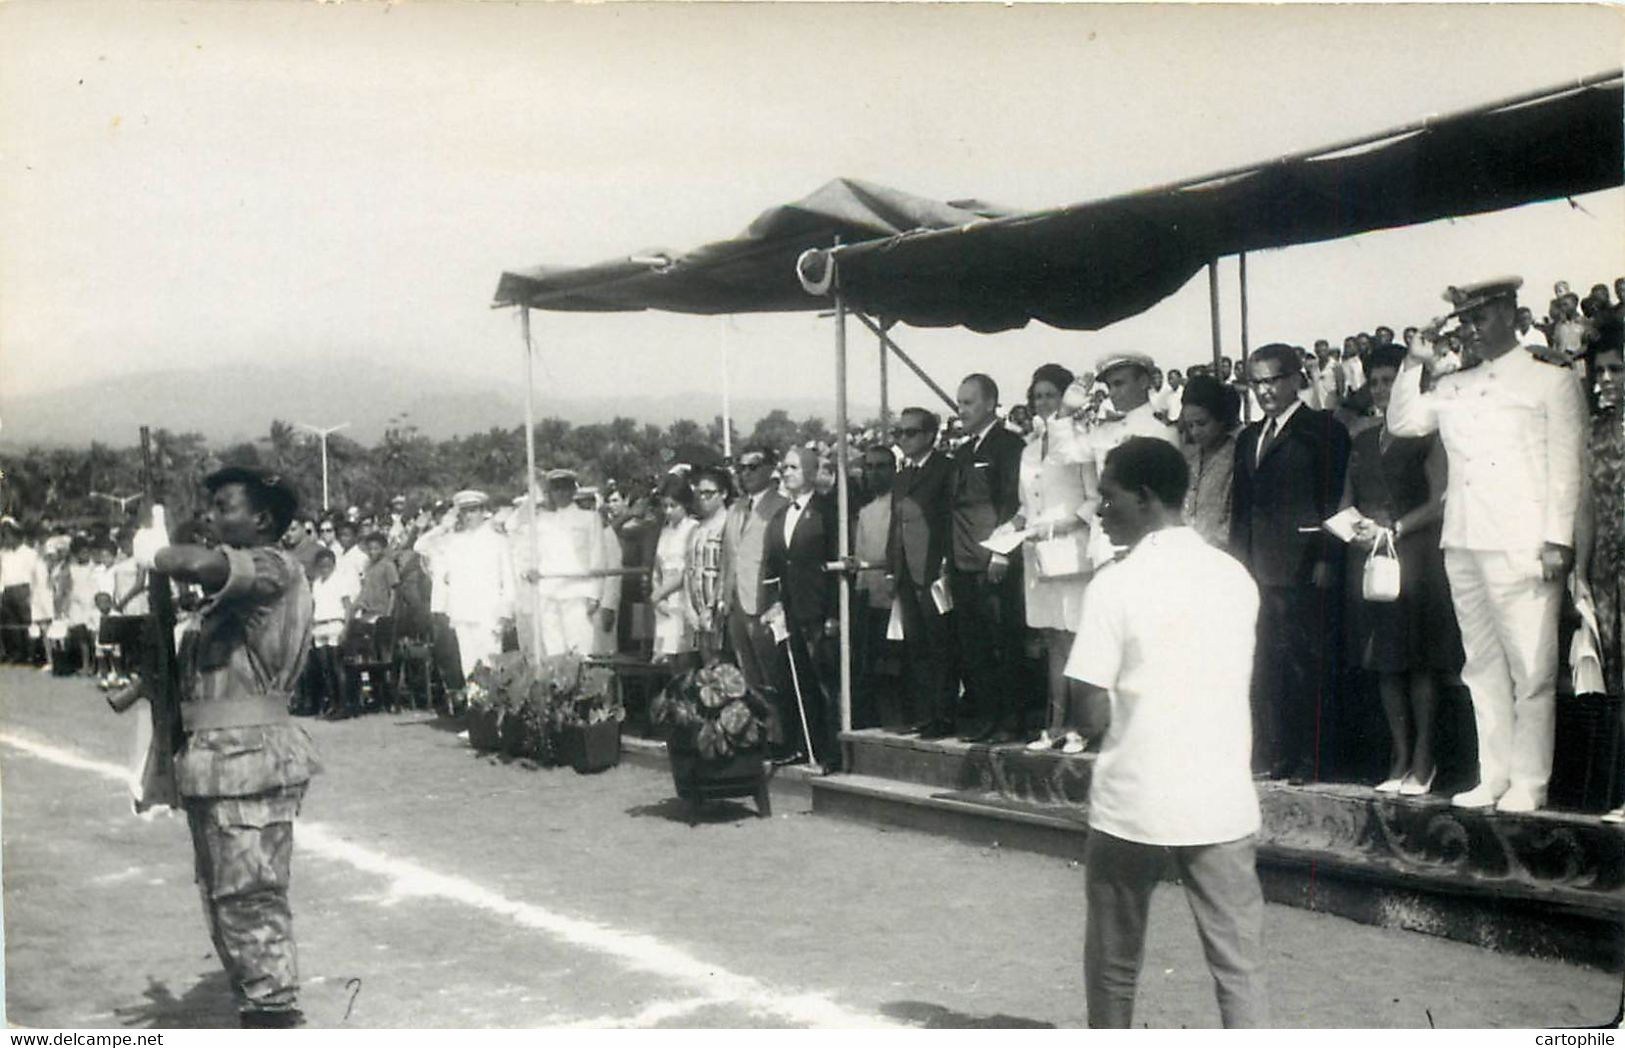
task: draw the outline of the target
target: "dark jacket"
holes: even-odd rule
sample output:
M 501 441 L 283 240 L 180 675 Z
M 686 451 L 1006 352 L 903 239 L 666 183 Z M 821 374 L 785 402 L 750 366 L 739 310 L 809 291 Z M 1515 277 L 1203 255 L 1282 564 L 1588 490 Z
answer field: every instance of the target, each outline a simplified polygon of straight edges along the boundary
M 905 466 L 898 472 L 891 495 L 892 511 L 887 554 L 889 572 L 897 578 L 908 578 L 917 588 L 927 587 L 941 575 L 951 536 L 951 487 L 954 465 L 948 453 L 939 450 L 933 452 L 923 467 L 916 469 Z
M 1249 424 L 1238 435 L 1232 483 L 1232 511 L 1229 542 L 1232 552 L 1246 564 L 1260 586 L 1301 586 L 1310 584 L 1316 562 L 1333 563 L 1342 553 L 1341 544 L 1321 527 L 1323 521 L 1338 512 L 1351 444 L 1346 428 L 1330 413 L 1300 406 L 1258 460 L 1255 452 L 1264 422 Z
M 838 558 L 837 508 L 830 496 L 814 493 L 803 497 L 808 499 L 787 547 L 783 527 L 791 504 L 784 504 L 771 518 L 766 536 L 762 572 L 764 591 L 782 601 L 788 621 L 804 627 L 821 627 L 824 622 L 838 613 L 837 576 L 824 570 L 825 564 Z
M 951 487 L 952 527 L 952 561 L 955 571 L 972 572 L 986 571 L 991 553 L 980 545 L 999 525 L 1012 518 L 1019 510 L 1019 469 L 1025 441 L 996 421 L 975 449 L 968 443 L 954 453 Z

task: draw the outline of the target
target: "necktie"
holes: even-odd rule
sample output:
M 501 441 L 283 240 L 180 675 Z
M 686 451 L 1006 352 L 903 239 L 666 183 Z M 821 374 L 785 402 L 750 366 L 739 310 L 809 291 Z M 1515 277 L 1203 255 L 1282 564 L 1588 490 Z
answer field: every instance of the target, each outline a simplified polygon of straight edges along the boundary
M 1261 460 L 1265 452 L 1273 443 L 1277 435 L 1278 420 L 1272 417 L 1265 426 L 1264 433 L 1258 448 L 1258 459 Z

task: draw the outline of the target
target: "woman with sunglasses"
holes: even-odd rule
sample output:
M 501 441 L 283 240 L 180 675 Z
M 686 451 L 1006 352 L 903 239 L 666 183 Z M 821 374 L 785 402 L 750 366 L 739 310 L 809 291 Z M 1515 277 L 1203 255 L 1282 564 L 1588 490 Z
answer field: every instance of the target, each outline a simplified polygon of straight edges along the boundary
M 704 467 L 696 471 L 693 482 L 695 525 L 690 531 L 684 577 L 684 588 L 694 622 L 695 644 L 702 661 L 708 663 L 721 653 L 723 627 L 721 577 L 723 532 L 726 521 L 731 484 L 727 472 L 719 467 Z

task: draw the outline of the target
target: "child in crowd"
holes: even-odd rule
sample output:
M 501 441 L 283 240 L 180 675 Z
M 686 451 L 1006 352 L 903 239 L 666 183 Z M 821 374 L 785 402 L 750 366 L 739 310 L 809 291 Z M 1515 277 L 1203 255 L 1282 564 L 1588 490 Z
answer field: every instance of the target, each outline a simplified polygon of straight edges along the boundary
M 94 640 L 99 629 L 101 615 L 95 601 L 99 571 L 93 557 L 94 550 L 89 540 L 81 536 L 73 539 L 66 568 L 66 617 L 68 628 L 66 639 L 66 647 L 78 656 L 78 671 L 84 673 L 94 673 Z
M 340 656 L 351 612 L 354 589 L 349 576 L 336 571 L 336 558 L 331 550 L 323 549 L 316 554 L 311 589 L 314 607 L 312 645 L 306 672 L 307 712 L 336 719 L 345 715 L 344 680 Z

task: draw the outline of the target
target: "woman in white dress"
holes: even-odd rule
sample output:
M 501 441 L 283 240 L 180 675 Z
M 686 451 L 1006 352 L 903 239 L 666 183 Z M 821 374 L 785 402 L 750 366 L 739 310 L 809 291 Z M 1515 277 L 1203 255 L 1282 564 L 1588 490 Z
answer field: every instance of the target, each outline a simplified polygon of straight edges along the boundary
M 663 525 L 657 543 L 651 581 L 652 590 L 650 600 L 655 617 L 654 652 L 657 661 L 693 661 L 685 658 L 696 651 L 693 613 L 683 586 L 687 569 L 691 535 L 698 522 L 693 518 L 694 496 L 691 486 L 683 476 L 672 474 L 662 480 L 658 493 L 662 509 Z
M 1066 753 L 1082 752 L 1085 740 L 1068 723 L 1066 663 L 1082 613 L 1083 594 L 1091 571 L 1087 550 L 1089 526 L 1099 494 L 1096 467 L 1083 426 L 1062 409 L 1062 398 L 1075 376 L 1061 365 L 1046 364 L 1035 371 L 1028 393 L 1034 427 L 1020 462 L 1021 509 L 1012 524 L 1033 532 L 1023 548 L 1026 623 L 1039 632 L 1045 652 L 1048 696 L 1046 727 L 1027 748 L 1040 751 L 1058 746 Z

